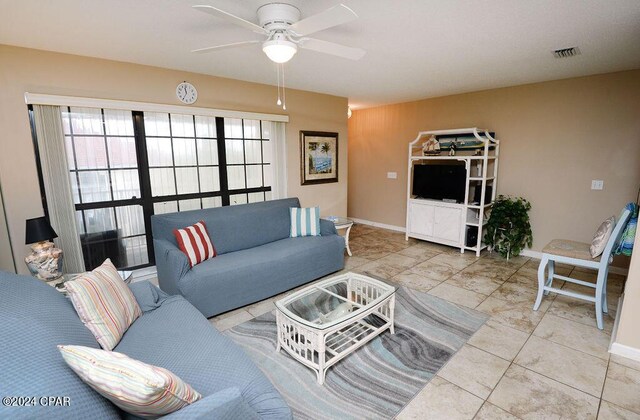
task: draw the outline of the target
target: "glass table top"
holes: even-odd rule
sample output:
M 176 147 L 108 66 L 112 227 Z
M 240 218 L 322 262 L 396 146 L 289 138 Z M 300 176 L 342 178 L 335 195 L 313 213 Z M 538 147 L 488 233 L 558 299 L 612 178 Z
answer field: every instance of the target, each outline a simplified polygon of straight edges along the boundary
M 367 309 L 395 293 L 395 287 L 370 278 L 373 284 L 380 289 L 375 299 L 371 299 L 367 302 L 354 302 L 354 292 L 350 291 L 353 296 L 349 297 L 349 280 L 348 275 L 342 275 L 337 278 L 315 284 L 276 302 L 276 306 L 286 315 L 306 325 L 319 329 L 326 329 L 358 315 Z
M 329 216 L 325 218 L 332 222 L 336 225 L 342 225 L 353 224 L 354 222 L 350 219 L 344 217 L 336 216 Z

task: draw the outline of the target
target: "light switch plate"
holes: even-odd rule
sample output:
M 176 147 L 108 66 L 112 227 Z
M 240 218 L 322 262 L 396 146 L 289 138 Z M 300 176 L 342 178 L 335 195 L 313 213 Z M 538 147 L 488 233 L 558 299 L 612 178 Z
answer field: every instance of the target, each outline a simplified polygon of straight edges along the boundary
M 390 179 L 397 179 L 397 172 L 387 172 L 387 178 Z
M 602 180 L 592 180 L 591 189 L 594 190 L 603 190 L 604 185 L 604 181 Z

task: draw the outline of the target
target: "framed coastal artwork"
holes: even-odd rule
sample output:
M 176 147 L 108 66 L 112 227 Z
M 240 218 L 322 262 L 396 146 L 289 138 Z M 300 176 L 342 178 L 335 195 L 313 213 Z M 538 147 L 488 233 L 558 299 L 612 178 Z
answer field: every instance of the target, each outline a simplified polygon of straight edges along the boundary
M 338 133 L 332 132 L 300 131 L 301 153 L 301 185 L 308 185 L 324 183 L 338 182 Z

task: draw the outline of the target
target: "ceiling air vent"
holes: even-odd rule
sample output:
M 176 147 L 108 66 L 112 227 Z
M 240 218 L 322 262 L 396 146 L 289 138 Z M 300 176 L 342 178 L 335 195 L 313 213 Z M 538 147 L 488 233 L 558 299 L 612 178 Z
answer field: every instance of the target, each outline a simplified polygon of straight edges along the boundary
M 571 47 L 569 48 L 558 49 L 554 51 L 553 52 L 555 58 L 566 58 L 576 56 L 576 55 L 580 55 L 580 50 L 576 47 Z

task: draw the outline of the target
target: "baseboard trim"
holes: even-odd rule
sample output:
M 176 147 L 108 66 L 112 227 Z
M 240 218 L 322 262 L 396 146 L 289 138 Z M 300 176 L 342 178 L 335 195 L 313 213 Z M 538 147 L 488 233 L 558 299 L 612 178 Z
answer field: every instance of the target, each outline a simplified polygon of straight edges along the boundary
M 635 361 L 640 362 L 640 349 L 628 346 L 615 342 L 611 346 L 609 353 L 624 357 Z
M 538 259 L 541 259 L 542 255 L 542 253 L 538 251 L 534 251 L 529 249 L 525 249 L 520 252 L 520 255 L 527 257 Z
M 381 228 L 400 232 L 405 233 L 406 230 L 405 227 L 398 226 L 381 223 L 371 221 L 357 218 L 349 217 L 352 220 L 357 223 Z
M 386 224 L 352 217 L 348 217 L 354 222 L 375 227 L 406 233 L 406 228 L 404 227 Z M 534 258 L 539 260 L 542 256 L 542 252 L 526 249 L 521 251 L 520 255 L 527 257 Z M 620 267 L 610 266 L 609 271 L 614 274 L 617 274 L 626 276 L 628 273 L 628 269 L 622 268 Z

